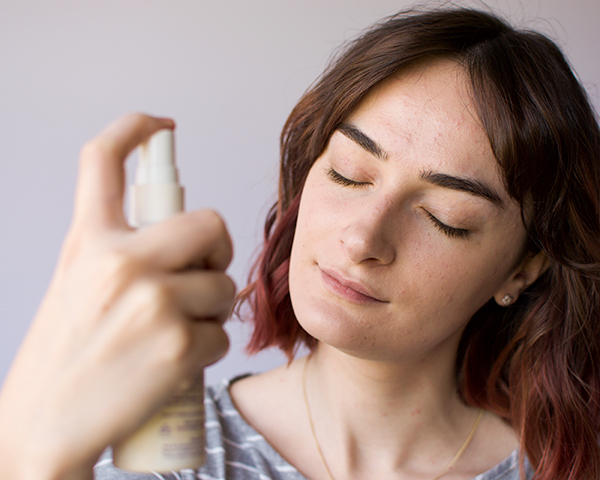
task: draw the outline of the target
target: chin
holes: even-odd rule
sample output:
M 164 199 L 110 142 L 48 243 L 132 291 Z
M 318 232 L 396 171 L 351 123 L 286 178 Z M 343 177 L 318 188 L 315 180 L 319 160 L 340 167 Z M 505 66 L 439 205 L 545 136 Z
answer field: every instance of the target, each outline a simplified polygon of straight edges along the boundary
M 326 345 L 348 355 L 359 358 L 373 360 L 382 360 L 388 357 L 386 350 L 397 350 L 397 341 L 386 334 L 381 335 L 392 342 L 387 346 L 382 339 L 372 335 L 376 333 L 372 325 L 359 316 L 350 314 L 339 306 L 330 304 L 323 308 L 310 308 L 305 305 L 296 315 L 299 322 L 303 329 L 321 344 Z

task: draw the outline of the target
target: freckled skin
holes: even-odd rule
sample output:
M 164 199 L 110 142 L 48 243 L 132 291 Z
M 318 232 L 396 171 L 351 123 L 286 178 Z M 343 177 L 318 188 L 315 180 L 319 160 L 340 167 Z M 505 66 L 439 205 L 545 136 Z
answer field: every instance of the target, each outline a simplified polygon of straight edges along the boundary
M 454 355 L 462 331 L 472 315 L 507 284 L 524 246 L 526 235 L 519 208 L 505 192 L 489 142 L 471 106 L 463 72 L 455 63 L 445 60 L 418 67 L 385 81 L 366 97 L 348 121 L 376 142 L 389 155 L 385 162 L 367 152 L 342 133 L 336 132 L 310 171 L 303 191 L 290 265 L 290 290 L 295 313 L 301 325 L 318 340 L 352 355 L 373 360 L 398 361 L 423 358 L 436 354 L 448 360 Z M 328 266 L 369 287 L 384 301 L 370 305 L 357 305 L 332 293 L 323 284 L 320 270 Z M 480 197 L 426 183 L 419 176 L 424 170 L 478 180 L 492 187 L 500 196 L 506 207 L 501 208 Z M 450 238 L 436 226 L 426 212 L 448 225 L 469 230 L 469 238 Z M 328 174 L 328 169 L 333 169 L 344 177 L 365 184 L 360 186 L 339 185 Z

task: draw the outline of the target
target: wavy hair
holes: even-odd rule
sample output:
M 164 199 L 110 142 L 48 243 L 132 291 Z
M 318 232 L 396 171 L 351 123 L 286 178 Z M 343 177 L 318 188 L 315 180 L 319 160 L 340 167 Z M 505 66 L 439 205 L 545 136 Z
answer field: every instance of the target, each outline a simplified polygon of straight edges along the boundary
M 600 314 L 600 132 L 597 119 L 585 92 L 556 44 L 537 32 L 517 30 L 491 13 L 462 8 L 428 10 L 406 11 L 380 22 L 350 43 L 298 102 L 282 131 L 279 197 L 266 218 L 263 248 L 252 269 L 249 286 L 239 295 L 238 306 L 248 304 L 255 327 L 247 350 L 254 352 L 277 345 L 291 359 L 300 343 L 313 349 L 317 342 L 298 325 L 289 299 L 288 268 L 301 192 L 308 172 L 339 124 L 349 117 L 365 95 L 379 82 L 425 58 L 449 58 L 461 63 L 470 80 L 471 94 L 503 176 L 506 191 L 527 211 L 528 242 L 526 255 L 543 251 L 551 264 L 544 274 L 507 309 L 491 300 L 472 317 L 461 338 L 456 363 L 456 376 L 460 393 L 468 404 L 491 410 L 508 421 L 520 435 L 521 448 L 533 464 L 537 480 L 600 479 Z

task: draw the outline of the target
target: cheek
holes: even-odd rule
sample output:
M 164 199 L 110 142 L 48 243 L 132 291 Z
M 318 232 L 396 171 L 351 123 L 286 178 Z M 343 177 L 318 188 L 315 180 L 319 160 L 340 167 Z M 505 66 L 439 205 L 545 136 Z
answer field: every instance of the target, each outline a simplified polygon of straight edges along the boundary
M 324 249 L 324 242 L 332 239 L 334 232 L 344 210 L 343 205 L 338 205 L 335 199 L 330 196 L 322 184 L 315 177 L 313 168 L 307 179 L 303 190 L 299 208 L 292 250 L 292 258 L 298 257 L 309 249 L 313 251 L 317 248 Z
M 501 235 L 477 234 L 468 239 L 447 239 L 436 231 L 425 233 L 417 228 L 412 233 L 404 237 L 404 244 L 399 256 L 400 262 L 404 261 L 408 271 L 408 277 L 404 277 L 404 282 L 408 282 L 408 287 L 424 304 L 428 301 L 442 313 L 446 309 L 461 311 L 467 316 L 475 312 L 495 295 L 497 291 L 510 275 L 521 249 L 517 248 L 522 242 L 521 230 L 503 230 Z
M 319 248 L 318 240 L 322 235 L 322 230 L 320 226 L 323 215 L 323 209 L 316 198 L 310 194 L 309 176 L 303 191 L 299 208 L 290 258 L 289 277 L 290 289 L 291 293 L 300 289 L 307 283 L 307 279 L 303 278 L 302 274 L 308 266 L 314 263 L 314 250 Z
M 423 275 L 420 280 L 421 284 L 428 285 L 429 292 L 437 292 L 439 313 L 454 311 L 462 316 L 469 318 L 495 295 L 509 277 L 517 257 L 515 250 L 507 245 L 479 245 L 475 248 L 468 244 L 463 247 L 450 253 L 438 250 L 428 255 L 422 255 L 415 265 L 417 269 L 422 269 Z

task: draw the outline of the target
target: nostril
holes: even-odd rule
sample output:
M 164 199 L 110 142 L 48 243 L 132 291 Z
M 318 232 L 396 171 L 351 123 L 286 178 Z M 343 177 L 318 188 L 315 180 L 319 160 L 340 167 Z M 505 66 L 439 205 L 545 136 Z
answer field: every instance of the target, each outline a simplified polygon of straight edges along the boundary
M 381 231 L 374 234 L 363 228 L 357 228 L 353 231 L 347 230 L 341 241 L 345 253 L 347 257 L 352 263 L 357 264 L 367 261 L 375 261 L 382 264 L 390 264 L 395 258 L 395 246 L 387 240 Z

